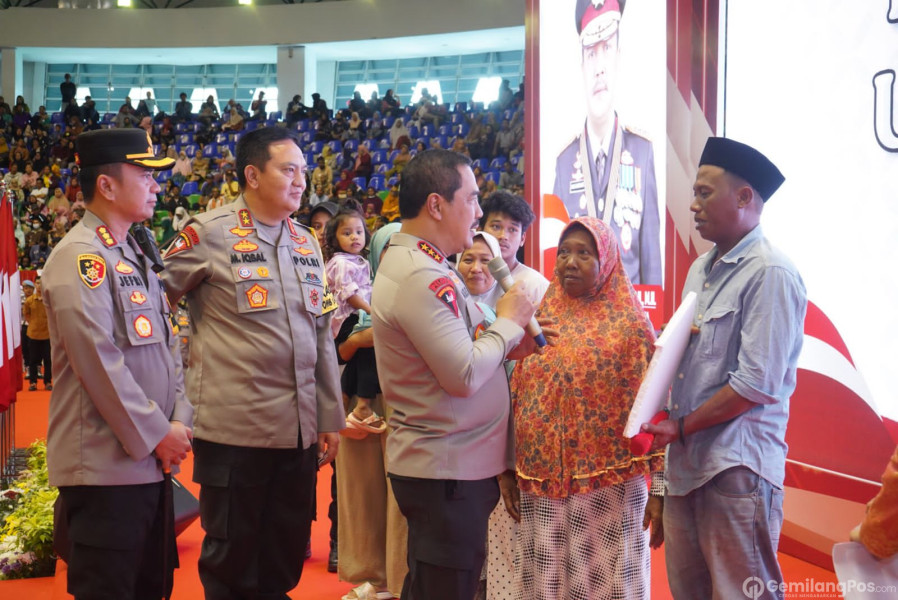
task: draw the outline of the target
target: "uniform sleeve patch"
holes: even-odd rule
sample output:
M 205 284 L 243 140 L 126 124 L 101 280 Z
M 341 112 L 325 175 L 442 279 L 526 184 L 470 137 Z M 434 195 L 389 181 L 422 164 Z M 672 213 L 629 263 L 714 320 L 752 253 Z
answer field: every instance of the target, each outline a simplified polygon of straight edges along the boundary
M 268 290 L 258 284 L 256 284 L 246 291 L 247 300 L 250 308 L 265 308 L 268 304 Z
M 165 254 L 164 258 L 168 258 L 193 247 L 194 245 L 189 235 L 182 231 L 175 239 L 169 247 Z
M 447 305 L 452 311 L 456 317 L 459 317 L 459 312 L 456 292 L 451 280 L 447 277 L 439 277 L 428 286 L 431 291 L 433 291 L 437 298 Z
M 183 229 L 182 233 L 188 237 L 193 246 L 199 245 L 200 243 L 199 235 L 192 226 L 188 226 Z
M 139 315 L 134 321 L 133 323 L 136 334 L 141 338 L 150 338 L 153 334 L 152 322 L 145 315 Z
M 77 262 L 80 278 L 88 288 L 93 289 L 97 288 L 104 280 L 106 275 L 106 264 L 103 258 L 94 254 L 80 254 L 77 258 Z

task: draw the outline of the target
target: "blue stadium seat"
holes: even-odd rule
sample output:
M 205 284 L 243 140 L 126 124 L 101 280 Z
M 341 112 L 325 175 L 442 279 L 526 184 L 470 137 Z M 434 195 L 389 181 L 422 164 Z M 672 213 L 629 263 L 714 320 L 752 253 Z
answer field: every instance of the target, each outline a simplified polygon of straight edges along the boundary
M 306 119 L 300 119 L 295 123 L 295 127 L 296 131 L 301 132 L 305 132 L 311 130 L 311 124 L 310 120 Z
M 427 137 L 433 137 L 436 133 L 434 126 L 431 124 L 426 124 L 421 127 L 421 135 Z
M 175 124 L 175 133 L 185 133 L 193 130 L 193 124 L 191 123 L 179 122 Z
M 378 150 L 372 153 L 372 164 L 375 165 L 381 164 L 387 162 L 388 158 L 387 152 L 384 150 Z
M 498 184 L 500 173 L 498 170 L 489 170 L 484 172 L 484 176 L 487 180 L 492 181 L 497 184 Z
M 219 144 L 227 143 L 229 139 L 229 138 L 228 134 L 224 133 L 220 133 L 215 136 L 215 142 Z
M 424 144 L 425 149 L 426 149 L 430 147 L 430 142 L 427 138 L 421 137 L 417 139 L 416 139 L 414 143 L 414 147 L 415 145 L 416 147 L 419 142 Z
M 388 115 L 383 118 L 383 123 L 384 129 L 388 129 L 393 126 L 394 120 L 395 122 L 395 117 L 391 115 Z
M 373 172 L 379 174 L 384 174 L 387 172 L 388 168 L 388 164 L 386 162 L 375 165 L 374 168 Z
M 368 187 L 372 187 L 377 191 L 381 191 L 385 189 L 384 175 L 372 175 L 368 183 Z
M 398 155 L 399 154 L 399 150 L 394 150 L 390 152 L 389 157 L 389 162 L 393 162 Z
M 438 128 L 439 135 L 442 136 L 448 136 L 452 133 L 452 129 L 450 125 L 444 124 Z
M 446 149 L 451 149 L 451 146 L 454 142 L 454 138 L 450 138 L 445 135 L 438 136 L 440 143 L 441 148 Z
M 158 144 L 153 144 L 153 150 L 154 154 L 158 156 L 159 155 L 161 150 L 161 146 Z
M 282 119 L 283 113 L 282 111 L 273 111 L 269 113 L 268 117 L 268 121 L 275 122 L 276 122 Z
M 409 137 L 412 139 L 418 138 L 422 135 L 420 132 L 418 127 L 414 125 L 409 125 L 408 127 L 409 133 Z
M 245 124 L 245 130 L 247 131 L 251 131 L 256 129 L 260 126 L 258 121 L 246 121 Z
M 472 167 L 480 167 L 481 171 L 486 172 L 489 168 L 489 160 L 484 158 L 473 160 Z
M 325 145 L 324 141 L 319 140 L 313 141 L 311 146 L 311 150 L 316 156 L 321 153 Z
M 353 152 L 357 152 L 358 151 L 359 141 L 350 139 L 351 140 L 347 140 L 343 145 L 343 148 L 350 148 Z M 335 142 L 338 143 L 339 145 L 339 142 Z
M 328 147 L 329 146 L 335 155 L 339 153 L 342 152 L 342 143 L 338 140 L 334 140 L 327 143 Z
M 64 118 L 64 114 L 60 112 L 56 112 L 51 114 L 51 124 L 64 124 L 65 119 Z
M 209 158 L 218 157 L 218 145 L 215 143 L 209 143 L 204 147 L 203 152 L 203 156 Z
M 364 189 L 366 188 L 367 184 L 365 177 L 356 177 L 352 179 L 354 183 L 361 188 Z
M 398 176 L 391 176 L 387 183 L 388 187 L 392 187 L 397 184 L 399 180 Z
M 506 157 L 499 156 L 492 159 L 489 166 L 491 170 L 501 170 L 507 161 Z
M 194 144 L 186 144 L 179 149 L 184 151 L 188 157 L 193 158 L 196 154 L 197 150 L 197 146 Z
M 454 125 L 466 122 L 465 121 L 465 115 L 459 112 L 455 112 L 450 114 L 450 123 Z
M 155 176 L 156 181 L 161 184 L 169 180 L 172 176 L 172 171 L 170 168 L 169 170 L 165 170 L 157 172 Z
M 194 133 L 183 133 L 176 136 L 176 143 L 179 145 L 186 145 L 193 144 L 194 140 Z
M 470 127 L 465 121 L 454 126 L 454 132 L 458 135 L 465 136 L 469 133 Z
M 456 102 L 454 110 L 457 113 L 463 113 L 467 111 L 467 102 L 463 101 L 459 102 Z
M 310 131 L 304 131 L 300 136 L 300 140 L 303 145 L 307 145 L 312 143 L 314 138 L 314 134 Z
M 193 194 L 198 193 L 199 187 L 197 181 L 185 181 L 181 188 L 181 194 L 185 196 L 189 196 Z

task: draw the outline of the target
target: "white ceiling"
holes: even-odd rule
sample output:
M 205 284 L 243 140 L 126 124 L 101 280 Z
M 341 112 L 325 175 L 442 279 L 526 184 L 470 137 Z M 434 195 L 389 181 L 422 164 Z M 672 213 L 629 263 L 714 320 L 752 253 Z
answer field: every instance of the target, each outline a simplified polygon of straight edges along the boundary
M 350 60 L 434 56 L 515 50 L 523 50 L 525 39 L 524 26 L 466 32 L 396 38 L 313 44 L 307 46 L 318 60 Z M 124 48 L 67 48 L 21 47 L 16 49 L 26 61 L 53 63 L 96 64 L 235 64 L 277 63 L 276 46 L 248 46 L 244 47 L 161 48 L 132 49 Z

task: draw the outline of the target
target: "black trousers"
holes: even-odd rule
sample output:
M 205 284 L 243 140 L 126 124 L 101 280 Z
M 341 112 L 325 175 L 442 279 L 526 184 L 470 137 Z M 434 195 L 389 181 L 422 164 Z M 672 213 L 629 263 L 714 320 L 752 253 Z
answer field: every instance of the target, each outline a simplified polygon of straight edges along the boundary
M 50 339 L 40 340 L 28 338 L 29 350 L 29 379 L 30 383 L 35 384 L 38 378 L 38 368 L 43 362 L 43 380 L 46 385 L 52 383 L 52 373 L 51 350 Z
M 317 447 L 315 443 L 307 449 L 271 449 L 234 446 L 194 439 L 194 481 L 200 484 L 200 518 L 205 532 L 198 569 L 207 600 L 288 600 L 287 593 L 298 584 L 302 572 L 304 554 L 314 514 L 315 489 L 317 477 Z
M 63 513 L 67 522 L 69 544 L 68 591 L 78 600 L 158 600 L 171 592 L 173 570 L 178 564 L 173 522 L 166 519 L 163 482 L 149 484 L 118 486 L 66 486 L 58 488 L 64 505 Z M 168 516 L 173 514 L 170 506 Z
M 444 600 L 471 600 L 476 592 L 486 552 L 486 540 L 488 520 L 499 499 L 499 488 L 495 477 L 475 481 L 438 480 L 400 477 L 390 474 L 391 483 L 398 506 L 408 522 L 408 558 L 409 572 L 405 579 L 401 596 L 401 600 L 427 600 L 437 598 Z

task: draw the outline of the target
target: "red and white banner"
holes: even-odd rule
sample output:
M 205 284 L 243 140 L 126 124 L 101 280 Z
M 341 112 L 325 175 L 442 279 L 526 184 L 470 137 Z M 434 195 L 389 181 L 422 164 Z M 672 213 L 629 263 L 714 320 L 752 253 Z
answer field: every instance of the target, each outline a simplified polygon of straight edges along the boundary
M 22 382 L 21 322 L 21 294 L 18 270 L 16 240 L 14 233 L 15 225 L 11 202 L 4 193 L 0 198 L 0 412 L 5 411 L 15 399 L 17 391 L 21 390 Z

